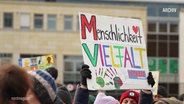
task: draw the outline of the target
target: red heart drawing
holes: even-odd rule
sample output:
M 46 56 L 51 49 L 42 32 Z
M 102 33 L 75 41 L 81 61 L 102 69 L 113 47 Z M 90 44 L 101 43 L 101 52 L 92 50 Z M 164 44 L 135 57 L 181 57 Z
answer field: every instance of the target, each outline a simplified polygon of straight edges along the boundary
M 135 34 L 136 32 L 136 35 L 139 29 L 139 27 L 137 26 L 132 26 L 132 28 Z

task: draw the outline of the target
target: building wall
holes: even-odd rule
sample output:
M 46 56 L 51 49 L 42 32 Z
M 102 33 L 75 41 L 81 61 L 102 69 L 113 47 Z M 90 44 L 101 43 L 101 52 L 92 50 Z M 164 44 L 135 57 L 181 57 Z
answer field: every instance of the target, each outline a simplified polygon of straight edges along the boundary
M 183 19 L 184 15 L 184 9 L 183 7 L 180 11 L 180 15 L 179 30 L 179 36 L 180 34 L 179 43 L 179 90 L 180 94 L 183 93 L 184 93 L 184 79 L 183 81 L 184 77 L 184 66 L 183 62 L 184 58 L 183 51 L 184 53 L 184 46 L 183 48 L 184 44 L 183 41 L 184 43 L 184 27 L 183 29 L 184 25 L 184 17 Z
M 58 82 L 63 82 L 63 74 L 64 69 L 63 60 L 64 55 L 82 55 L 80 43 L 79 32 L 77 27 L 78 19 L 78 12 L 83 12 L 95 14 L 112 16 L 116 17 L 139 18 L 141 19 L 143 24 L 144 34 L 148 33 L 147 32 L 147 12 L 145 7 L 127 6 L 110 5 L 84 4 L 61 3 L 33 2 L 6 2 L 0 1 L 0 53 L 9 53 L 13 54 L 13 58 L 12 63 L 17 64 L 21 54 L 54 54 L 57 58 L 56 62 L 56 66 L 59 70 L 59 75 Z M 26 13 L 30 14 L 30 29 L 26 30 L 22 30 L 20 27 L 20 13 Z M 13 28 L 8 29 L 3 27 L 3 14 L 6 12 L 13 12 Z M 55 14 L 57 19 L 57 27 L 55 31 L 51 31 L 47 30 L 47 14 Z M 36 13 L 43 14 L 43 21 L 44 21 L 42 30 L 34 30 L 34 14 Z M 72 31 L 64 31 L 64 15 L 72 15 L 73 17 Z M 145 37 L 146 40 L 146 34 Z

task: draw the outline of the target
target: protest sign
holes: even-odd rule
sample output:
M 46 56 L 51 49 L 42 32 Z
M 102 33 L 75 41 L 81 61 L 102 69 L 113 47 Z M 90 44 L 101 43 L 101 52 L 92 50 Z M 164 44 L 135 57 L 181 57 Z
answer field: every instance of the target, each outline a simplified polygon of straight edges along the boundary
M 25 58 L 21 58 L 17 61 L 19 61 L 19 66 L 20 66 L 28 70 L 36 70 L 41 69 L 39 70 L 44 70 L 49 67 L 54 66 L 54 59 L 53 55 L 47 55 L 45 56 L 33 57 Z
M 158 88 L 159 78 L 159 71 L 151 71 L 154 79 L 155 81 L 155 83 L 151 91 L 152 91 L 153 95 L 157 95 Z
M 147 59 L 147 55 L 144 37 L 142 25 L 141 21 L 137 19 L 121 18 L 106 16 L 92 14 L 84 13 L 79 13 L 80 35 L 81 44 L 83 56 L 84 63 L 90 66 L 90 70 L 92 71 L 92 79 L 87 81 L 88 85 L 88 89 L 93 90 L 98 90 L 100 89 L 105 90 L 128 89 L 150 89 L 151 87 L 147 84 L 148 66 Z

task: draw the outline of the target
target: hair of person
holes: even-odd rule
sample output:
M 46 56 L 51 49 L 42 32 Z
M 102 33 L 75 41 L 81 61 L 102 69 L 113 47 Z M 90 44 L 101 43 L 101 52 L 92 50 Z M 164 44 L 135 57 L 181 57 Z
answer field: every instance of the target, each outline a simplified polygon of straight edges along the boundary
M 9 104 L 9 102 L 16 102 L 18 104 L 22 104 L 27 100 L 25 100 L 27 92 L 31 86 L 31 81 L 29 76 L 25 69 L 22 68 L 16 65 L 8 64 L 9 65 L 2 66 L 0 69 L 0 97 L 1 101 L 0 103 L 7 104 Z
M 162 86 L 163 85 L 159 85 L 158 88 L 157 94 L 162 96 L 163 97 L 167 97 L 168 96 L 166 87 Z
M 54 67 L 49 67 L 45 69 L 52 77 L 56 80 L 58 76 L 58 70 Z

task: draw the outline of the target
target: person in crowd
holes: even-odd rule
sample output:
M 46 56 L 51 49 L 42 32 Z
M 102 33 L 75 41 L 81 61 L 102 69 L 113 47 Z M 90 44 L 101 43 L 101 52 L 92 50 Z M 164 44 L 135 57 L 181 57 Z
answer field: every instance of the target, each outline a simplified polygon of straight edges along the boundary
M 178 98 L 180 101 L 184 101 L 184 93 L 182 94 L 180 94 Z
M 83 64 L 80 72 L 81 76 L 81 82 L 77 89 L 75 93 L 74 100 L 74 104 L 88 104 L 89 98 L 89 92 L 87 86 L 87 80 L 86 80 L 87 78 L 91 79 L 92 75 L 91 77 L 91 71 L 89 70 L 89 66 L 85 64 L 84 65 Z M 111 96 L 107 96 L 104 92 L 100 91 L 97 95 L 95 100 L 94 103 L 95 104 L 119 104 L 119 101 L 115 99 L 115 98 Z
M 89 100 L 89 92 L 87 86 L 87 80 L 86 80 L 87 78 L 91 79 L 92 78 L 91 73 L 90 69 L 89 71 L 89 66 L 85 64 L 83 65 L 82 66 L 82 67 L 80 71 L 81 77 L 81 82 L 77 89 L 75 93 L 74 100 L 74 104 L 88 104 Z M 107 96 L 104 91 L 99 91 L 99 93 L 98 93 L 94 102 L 94 104 L 119 104 L 119 101 L 115 99 L 115 98 L 111 96 Z
M 91 73 L 90 69 L 89 71 L 89 66 L 85 64 L 83 65 L 82 66 L 82 67 L 80 71 L 81 79 L 80 85 L 77 86 L 77 89 L 74 96 L 74 104 L 88 104 L 89 98 L 89 92 L 87 86 L 87 78 L 91 79 L 92 78 Z
M 32 80 L 32 88 L 28 91 L 27 95 L 28 99 L 29 97 L 28 104 L 63 104 L 62 100 L 56 95 L 56 93 L 57 87 L 54 79 L 48 72 L 41 70 L 35 70 L 27 72 L 29 73 Z
M 9 65 L 2 66 L 0 69 L 0 104 L 26 104 L 27 99 L 26 96 L 27 92 L 31 87 L 31 81 L 29 76 L 25 69 L 22 68 L 16 65 L 8 64 Z
M 117 101 L 114 97 L 110 96 L 107 96 L 105 93 L 105 91 L 99 91 L 94 102 L 94 104 L 120 104 L 118 100 Z
M 140 93 L 136 91 L 132 90 L 128 90 L 123 93 L 122 94 L 120 98 L 120 104 L 152 104 L 153 100 L 153 96 L 151 90 L 147 90 L 143 89 L 139 91 L 141 92 Z M 153 87 L 155 83 L 153 76 L 151 72 L 148 73 L 147 81 L 150 86 L 151 84 L 151 87 Z
M 88 104 L 94 104 L 94 102 L 96 98 L 95 96 L 90 94 L 89 96 L 89 100 Z
M 128 90 L 123 93 L 122 94 L 120 98 L 120 104 L 138 104 L 139 100 L 139 92 L 132 90 Z
M 87 104 L 88 100 L 89 100 L 89 93 L 88 91 L 86 79 L 89 78 L 90 80 L 92 76 L 91 75 L 91 71 L 89 70 L 89 66 L 84 64 L 82 67 L 81 72 L 80 70 L 81 78 L 81 82 L 76 91 L 74 98 L 74 104 Z M 106 96 L 104 92 L 99 92 L 97 96 L 96 97 L 94 104 L 98 104 L 102 104 L 103 103 L 97 103 L 99 102 L 98 101 L 99 100 L 101 101 L 102 98 L 106 98 L 106 97 L 110 99 L 106 99 L 107 101 L 107 103 L 103 102 L 104 103 L 103 104 L 111 104 L 114 102 L 113 104 L 118 104 L 120 103 L 116 100 L 116 99 L 111 96 Z M 145 94 L 141 99 L 140 104 L 151 104 L 153 100 L 153 96 L 150 96 L 153 94 L 151 93 L 152 94 L 148 97 L 144 97 L 148 95 L 146 94 L 144 93 L 147 91 L 152 92 L 149 90 L 144 90 L 146 91 L 142 90 L 145 91 L 141 93 Z M 155 82 L 151 72 L 150 71 L 147 78 L 148 84 L 150 84 L 152 87 L 155 83 Z M 123 99 L 119 101 L 123 104 L 132 104 L 134 103 L 122 103 L 123 101 Z M 136 103 L 135 104 L 139 104 L 138 101 L 140 100 L 135 100 Z M 136 92 L 136 99 L 138 95 Z M 150 99 L 151 99 L 151 101 L 146 101 Z M 131 91 L 133 90 L 128 90 Z M 132 92 L 131 94 L 133 94 Z M 127 95 L 126 93 L 125 95 Z M 150 103 L 147 103 L 148 102 Z
M 179 100 L 174 97 L 170 97 L 168 98 L 161 98 L 157 101 L 152 104 L 183 104 L 183 102 Z
M 153 94 L 151 90 L 147 90 L 143 89 L 139 91 L 141 92 L 140 93 L 139 104 L 152 104 L 153 102 Z M 152 88 L 155 84 L 155 81 L 151 72 L 149 72 L 147 78 L 147 82 L 150 86 L 151 85 Z
M 69 92 L 65 86 L 58 83 L 57 84 L 57 92 L 56 92 L 58 96 L 58 98 L 59 96 L 61 100 L 66 104 L 72 104 L 72 100 L 70 92 Z M 54 67 L 50 67 L 46 69 L 45 70 L 56 80 L 57 80 L 58 74 L 58 69 L 57 69 Z
M 168 98 L 167 95 L 166 88 L 162 86 L 159 86 L 158 89 L 157 93 L 158 91 L 158 93 L 156 97 L 154 96 L 153 95 L 151 91 L 152 90 L 141 90 L 140 96 L 141 95 L 140 99 L 139 104 L 182 104 L 182 102 L 178 100 L 174 97 L 172 97 Z M 151 73 L 150 72 L 147 79 L 148 83 L 149 84 L 153 87 L 155 83 L 153 77 Z
M 153 98 L 154 102 L 158 101 L 160 98 L 164 98 L 168 97 L 167 91 L 165 87 L 161 85 L 158 86 L 157 94 L 152 96 L 154 97 Z
M 167 91 L 165 87 L 160 85 L 158 87 L 157 95 L 154 95 L 153 97 L 154 101 L 153 104 L 183 104 L 182 101 L 179 100 L 174 97 L 168 97 Z

